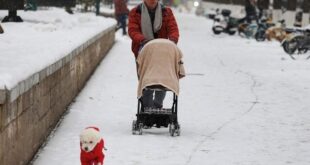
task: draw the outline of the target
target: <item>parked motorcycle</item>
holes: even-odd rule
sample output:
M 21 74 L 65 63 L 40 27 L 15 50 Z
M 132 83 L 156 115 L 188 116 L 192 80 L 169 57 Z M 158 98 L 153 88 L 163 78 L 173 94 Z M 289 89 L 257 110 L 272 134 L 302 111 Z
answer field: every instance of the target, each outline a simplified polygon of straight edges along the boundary
M 277 22 L 275 26 L 270 27 L 265 31 L 265 35 L 266 39 L 270 41 L 274 39 L 280 42 L 282 42 L 286 37 L 286 36 L 294 31 L 294 28 L 293 30 L 288 28 L 286 28 L 286 25 L 285 20 L 281 20 Z
M 249 38 L 253 38 L 257 30 L 258 26 L 256 23 L 241 23 L 238 27 L 238 34 L 242 37 Z
M 236 33 L 237 29 L 238 21 L 236 18 L 230 17 L 231 11 L 226 9 L 223 9 L 220 13 L 219 9 L 217 9 L 215 18 L 214 19 L 214 23 L 212 29 L 214 33 L 214 34 L 227 33 L 230 35 L 234 35 Z
M 281 44 L 284 50 L 287 54 L 292 55 L 297 51 L 297 54 L 303 54 L 310 50 L 310 29 L 302 30 L 298 29 L 294 32 L 289 34 L 284 40 Z
M 264 19 L 260 21 L 256 30 L 256 32 L 254 36 L 257 42 L 258 41 L 265 41 L 266 37 L 266 33 L 265 35 L 267 29 L 273 26 L 275 26 L 275 24 L 273 23 L 268 22 L 268 20 Z

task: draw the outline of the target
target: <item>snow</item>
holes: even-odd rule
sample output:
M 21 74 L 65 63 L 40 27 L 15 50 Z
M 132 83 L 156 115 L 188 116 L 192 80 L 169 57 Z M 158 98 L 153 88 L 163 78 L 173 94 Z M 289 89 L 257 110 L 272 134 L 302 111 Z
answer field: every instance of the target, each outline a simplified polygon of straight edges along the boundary
M 69 109 L 33 162 L 34 165 L 68 165 L 79 164 L 79 134 L 86 126 L 99 126 L 107 147 L 105 164 L 148 165 L 195 165 L 199 164 L 210 165 L 281 165 L 285 164 L 304 165 L 310 164 L 310 103 L 308 99 L 310 95 L 310 65 L 304 54 L 294 61 L 285 53 L 277 42 L 258 42 L 234 36 L 223 35 L 215 36 L 211 32 L 212 21 L 190 14 L 179 13 L 175 11 L 181 35 L 179 45 L 184 55 L 184 61 L 187 77 L 181 80 L 178 115 L 181 126 L 181 137 L 170 137 L 167 128 L 154 128 L 145 130 L 142 136 L 131 134 L 131 124 L 135 117 L 137 105 L 136 92 L 138 84 L 136 74 L 135 61 L 130 49 L 131 40 L 126 36 L 121 36 L 121 30 L 117 31 L 115 44 Z M 71 39 L 70 30 L 64 30 L 63 37 Z M 42 24 L 26 23 L 25 27 L 32 25 L 32 27 L 43 26 Z M 39 40 L 42 35 L 46 37 L 51 35 L 40 33 L 33 41 Z M 68 49 L 73 45 L 62 45 L 59 49 Z M 63 20 L 57 27 L 66 27 Z M 4 41 L 0 39 L 1 44 L 7 44 L 13 41 Z M 10 53 L 13 57 L 18 56 L 15 51 Z M 30 53 L 39 52 L 35 50 L 29 49 Z M 28 27 L 29 33 L 35 31 Z M 11 25 L 5 23 L 5 28 Z M 16 32 L 22 30 L 15 28 Z M 165 105 L 169 104 L 168 100 Z
M 94 13 L 78 13 L 71 15 L 65 12 L 64 9 L 58 8 L 45 8 L 47 9 L 36 12 L 28 11 L 18 11 L 18 15 L 21 16 L 24 21 L 23 23 L 1 23 L 6 33 L 0 35 L 0 48 L 1 52 L 0 65 L 0 89 L 11 89 L 22 80 L 52 64 L 68 54 L 73 50 L 97 34 L 116 24 L 116 20 L 100 17 L 96 17 Z M 0 10 L 0 21 L 8 14 L 6 10 Z

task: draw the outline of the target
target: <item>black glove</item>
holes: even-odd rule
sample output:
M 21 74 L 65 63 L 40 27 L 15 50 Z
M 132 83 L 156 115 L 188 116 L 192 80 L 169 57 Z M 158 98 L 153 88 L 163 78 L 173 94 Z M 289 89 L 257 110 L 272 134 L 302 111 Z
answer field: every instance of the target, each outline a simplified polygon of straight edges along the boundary
M 146 43 L 152 40 L 153 39 L 149 39 L 149 40 L 146 39 L 144 40 L 140 43 L 139 49 L 139 53 L 140 52 Z

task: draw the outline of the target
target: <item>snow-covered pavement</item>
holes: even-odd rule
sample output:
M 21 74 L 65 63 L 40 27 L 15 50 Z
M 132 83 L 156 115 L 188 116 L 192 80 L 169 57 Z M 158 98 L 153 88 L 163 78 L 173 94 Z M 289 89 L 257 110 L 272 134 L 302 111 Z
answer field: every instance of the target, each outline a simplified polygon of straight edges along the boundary
M 123 37 L 118 31 L 115 45 L 101 64 L 70 108 L 44 148 L 40 152 L 33 164 L 38 165 L 79 165 L 79 134 L 87 126 L 98 126 L 101 130 L 107 147 L 105 163 L 107 165 L 206 165 L 282 165 L 286 164 L 303 165 L 310 164 L 310 93 L 310 60 L 299 59 L 294 61 L 287 56 L 277 42 L 266 42 L 260 43 L 235 36 L 220 35 L 215 37 L 211 31 L 212 21 L 189 14 L 175 13 L 178 21 L 181 35 L 179 45 L 184 55 L 185 68 L 188 75 L 181 82 L 179 102 L 179 121 L 181 125 L 181 137 L 171 137 L 166 128 L 145 130 L 142 136 L 131 134 L 131 124 L 135 117 L 137 105 L 136 93 L 137 82 L 134 58 L 130 50 L 130 40 L 127 36 Z

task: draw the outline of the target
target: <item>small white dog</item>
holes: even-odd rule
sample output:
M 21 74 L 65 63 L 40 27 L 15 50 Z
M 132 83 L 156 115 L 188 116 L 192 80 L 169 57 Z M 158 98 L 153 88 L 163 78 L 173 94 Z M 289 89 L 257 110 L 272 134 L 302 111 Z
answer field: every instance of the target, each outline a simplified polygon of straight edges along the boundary
M 81 165 L 103 165 L 104 158 L 105 156 L 103 152 L 104 146 L 104 141 L 100 134 L 99 129 L 96 127 L 86 127 L 88 128 L 84 129 L 80 135 L 80 143 L 81 153 L 80 155 Z

